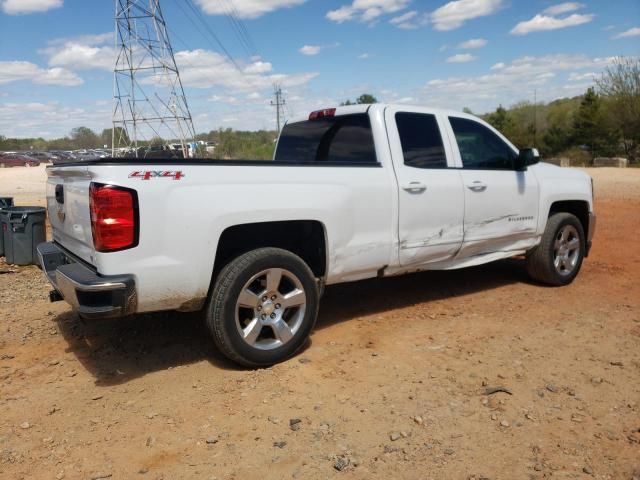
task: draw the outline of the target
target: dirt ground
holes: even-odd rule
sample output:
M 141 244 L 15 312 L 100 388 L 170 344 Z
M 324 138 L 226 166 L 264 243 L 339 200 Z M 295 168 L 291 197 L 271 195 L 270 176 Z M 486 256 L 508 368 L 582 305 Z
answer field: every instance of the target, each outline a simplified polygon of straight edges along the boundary
M 5 479 L 367 479 L 640 479 L 640 247 L 640 170 L 590 169 L 596 181 L 598 228 L 592 252 L 576 282 L 565 288 L 548 288 L 529 283 L 519 260 L 506 261 L 467 270 L 429 273 L 329 287 L 323 300 L 318 325 L 306 349 L 296 357 L 273 368 L 251 371 L 236 368 L 216 352 L 197 315 L 162 314 L 138 316 L 117 321 L 83 322 L 63 303 L 48 304 L 48 286 L 36 267 L 15 268 L 0 261 L 0 478 Z M 15 195 L 17 203 L 43 205 L 43 169 L 0 169 L 0 195 Z M 504 387 L 510 391 L 487 395 L 486 388 Z

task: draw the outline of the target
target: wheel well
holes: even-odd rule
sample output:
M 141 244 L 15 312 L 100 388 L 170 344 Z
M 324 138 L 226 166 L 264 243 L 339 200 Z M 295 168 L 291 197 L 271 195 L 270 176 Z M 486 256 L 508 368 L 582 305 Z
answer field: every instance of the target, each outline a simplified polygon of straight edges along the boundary
M 564 212 L 574 214 L 579 220 L 584 230 L 585 238 L 588 234 L 589 222 L 589 207 L 587 202 L 575 200 L 577 201 L 559 201 L 552 204 L 549 213 L 549 217 L 555 213 Z
M 220 270 L 233 259 L 244 253 L 258 248 L 269 247 L 279 248 L 290 251 L 303 259 L 318 278 L 324 277 L 326 272 L 326 247 L 324 226 L 319 221 L 305 220 L 298 221 L 283 221 L 256 223 L 238 225 L 227 228 L 220 237 L 215 258 L 214 271 L 214 280 Z

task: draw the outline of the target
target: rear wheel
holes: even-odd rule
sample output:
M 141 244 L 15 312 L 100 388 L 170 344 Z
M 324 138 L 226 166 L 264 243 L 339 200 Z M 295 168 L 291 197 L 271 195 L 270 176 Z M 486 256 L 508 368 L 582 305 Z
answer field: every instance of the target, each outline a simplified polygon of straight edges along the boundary
M 566 285 L 572 282 L 579 272 L 585 254 L 585 237 L 582 225 L 574 215 L 567 213 L 555 213 L 548 220 L 541 242 L 527 257 L 527 271 L 534 280 L 554 286 Z
M 288 251 L 275 248 L 261 248 L 241 255 L 224 267 L 218 276 L 206 312 L 206 322 L 216 344 L 220 351 L 233 361 L 248 367 L 261 367 L 273 365 L 291 356 L 303 346 L 315 323 L 318 309 L 318 292 L 316 280 L 312 272 L 302 259 Z

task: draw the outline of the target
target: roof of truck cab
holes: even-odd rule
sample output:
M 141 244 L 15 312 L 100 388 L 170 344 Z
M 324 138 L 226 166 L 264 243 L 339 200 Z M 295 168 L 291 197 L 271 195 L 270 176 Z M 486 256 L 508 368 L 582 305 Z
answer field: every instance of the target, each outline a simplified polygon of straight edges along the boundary
M 465 117 L 476 117 L 460 111 L 438 108 L 425 105 L 412 105 L 402 104 L 380 103 L 374 104 L 363 104 L 344 106 L 329 106 L 309 111 L 305 114 L 291 118 L 287 123 L 296 123 L 310 120 L 309 116 L 312 112 L 331 109 L 335 109 L 335 116 L 366 113 L 371 109 L 382 109 L 391 108 L 408 111 L 414 111 L 427 110 L 432 113 L 446 115 L 453 115 Z

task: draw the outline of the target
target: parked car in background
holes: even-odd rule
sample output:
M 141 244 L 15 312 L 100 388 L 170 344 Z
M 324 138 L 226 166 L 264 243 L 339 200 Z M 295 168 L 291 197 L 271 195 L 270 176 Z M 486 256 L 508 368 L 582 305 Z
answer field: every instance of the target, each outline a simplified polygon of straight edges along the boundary
M 24 155 L 38 160 L 43 163 L 52 163 L 56 159 L 54 155 L 48 152 L 40 151 L 28 151 L 30 152 L 25 152 Z
M 152 145 L 145 148 L 142 155 L 139 154 L 139 158 L 167 159 L 182 158 L 182 155 L 167 145 Z
M 73 156 L 72 152 L 62 151 L 50 151 L 50 152 L 54 157 L 51 163 L 58 164 L 73 161 L 75 161 L 75 157 Z
M 14 153 L 0 153 L 0 168 L 4 168 L 21 166 L 28 167 L 35 167 L 40 165 L 40 161 L 34 158 L 20 154 Z

